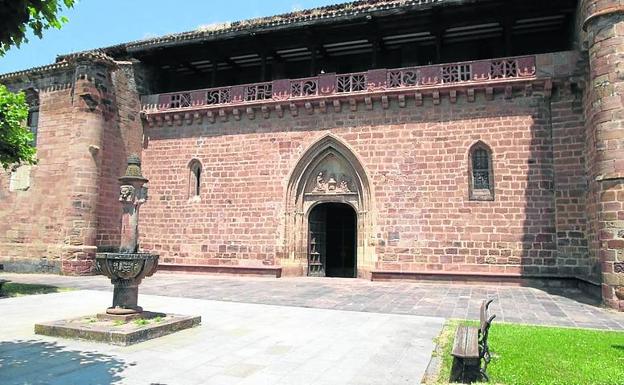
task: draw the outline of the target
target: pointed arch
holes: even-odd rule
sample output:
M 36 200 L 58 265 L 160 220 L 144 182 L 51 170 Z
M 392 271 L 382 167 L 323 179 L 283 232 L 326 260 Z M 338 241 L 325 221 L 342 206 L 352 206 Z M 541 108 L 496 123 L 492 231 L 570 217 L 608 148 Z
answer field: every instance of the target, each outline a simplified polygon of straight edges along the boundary
M 202 165 L 199 159 L 195 158 L 190 161 L 188 165 L 189 171 L 189 183 L 188 194 L 189 198 L 198 197 L 200 196 L 201 190 Z
M 353 181 L 353 186 L 358 194 L 358 206 L 356 210 L 363 208 L 369 208 L 372 195 L 370 182 L 365 168 L 353 149 L 336 136 L 332 134 L 326 134 L 315 142 L 301 155 L 296 164 L 289 177 L 287 191 L 287 203 L 294 204 L 300 203 L 301 199 L 305 193 L 306 187 L 311 181 L 314 171 L 328 158 L 333 157 L 345 163 L 354 178 Z
M 287 182 L 285 207 L 286 211 L 286 249 L 282 264 L 294 264 L 302 267 L 304 275 L 307 269 L 308 245 L 308 215 L 317 204 L 330 202 L 343 203 L 352 206 L 357 215 L 357 257 L 358 275 L 367 274 L 363 270 L 372 270 L 374 247 L 369 246 L 373 225 L 373 197 L 372 184 L 363 163 L 354 150 L 338 137 L 332 134 L 326 134 L 312 143 L 300 156 L 290 174 Z

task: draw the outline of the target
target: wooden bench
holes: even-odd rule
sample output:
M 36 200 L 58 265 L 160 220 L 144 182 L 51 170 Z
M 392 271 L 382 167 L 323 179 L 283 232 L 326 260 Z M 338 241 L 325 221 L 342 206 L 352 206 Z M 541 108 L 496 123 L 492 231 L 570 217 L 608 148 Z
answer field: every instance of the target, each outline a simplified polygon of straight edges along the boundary
M 5 283 L 12 282 L 9 280 L 0 279 L 0 297 L 4 296 L 3 295 L 2 291 L 2 287 Z
M 488 307 L 493 301 L 493 299 L 482 301 L 480 309 L 480 327 L 460 326 L 455 335 L 452 353 L 451 353 L 454 358 L 451 373 L 451 382 L 455 382 L 470 383 L 481 380 L 489 381 L 486 372 L 487 366 L 491 359 L 488 343 L 488 334 L 491 323 L 496 315 L 488 316 Z

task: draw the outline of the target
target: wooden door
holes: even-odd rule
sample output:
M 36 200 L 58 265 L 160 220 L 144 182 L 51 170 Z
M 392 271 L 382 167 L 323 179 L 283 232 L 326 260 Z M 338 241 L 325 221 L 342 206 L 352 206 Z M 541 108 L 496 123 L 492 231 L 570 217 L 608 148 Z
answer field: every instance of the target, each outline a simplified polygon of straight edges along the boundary
M 308 250 L 308 276 L 325 277 L 326 246 L 326 210 L 318 206 L 310 212 L 309 223 L 309 234 L 308 241 L 309 245 Z

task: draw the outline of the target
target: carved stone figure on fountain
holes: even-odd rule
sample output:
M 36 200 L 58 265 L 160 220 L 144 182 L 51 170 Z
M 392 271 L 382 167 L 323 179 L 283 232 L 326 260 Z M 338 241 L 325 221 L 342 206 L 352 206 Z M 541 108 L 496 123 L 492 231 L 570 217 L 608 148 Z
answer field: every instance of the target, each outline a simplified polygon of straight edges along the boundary
M 155 254 L 138 252 L 138 218 L 139 208 L 148 198 L 145 183 L 149 181 L 141 175 L 141 162 L 137 155 L 131 155 L 128 159 L 128 165 L 125 175 L 119 178 L 120 186 L 119 202 L 123 205 L 121 244 L 119 252 L 96 253 L 96 267 L 99 272 L 111 279 L 114 288 L 112 305 L 104 312 L 92 317 L 83 317 L 38 324 L 35 325 L 35 333 L 50 336 L 94 340 L 119 345 L 128 345 L 180 331 L 200 324 L 202 317 L 160 313 L 145 311 L 138 305 L 138 288 L 143 278 L 153 275 L 157 269 L 159 256 Z M 145 320 L 159 317 L 160 322 L 151 324 L 129 325 L 130 321 L 140 319 Z
M 114 286 L 113 305 L 106 313 L 112 315 L 133 315 L 142 313 L 142 308 L 137 305 L 138 295 L 138 287 L 143 278 L 153 275 L 157 268 L 158 262 L 158 255 L 143 253 L 138 253 L 138 231 L 139 209 L 141 205 L 147 201 L 147 188 L 145 184 L 149 181 L 141 175 L 141 162 L 138 156 L 132 154 L 128 159 L 128 164 L 125 175 L 118 179 L 121 183 L 119 200 L 122 205 L 121 239 L 119 253 L 98 253 L 96 257 L 96 266 L 101 273 L 109 277 Z
M 134 187 L 130 185 L 122 185 L 120 189 L 120 196 L 119 201 L 124 202 L 132 202 L 134 199 Z

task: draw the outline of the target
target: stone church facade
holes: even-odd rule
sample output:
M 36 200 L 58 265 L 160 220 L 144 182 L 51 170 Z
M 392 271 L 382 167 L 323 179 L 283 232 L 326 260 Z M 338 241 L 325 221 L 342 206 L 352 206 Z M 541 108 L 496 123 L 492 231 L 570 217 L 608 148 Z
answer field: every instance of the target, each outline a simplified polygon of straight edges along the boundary
M 161 270 L 240 274 L 357 277 L 378 280 L 404 279 L 578 286 L 601 296 L 607 305 L 624 310 L 624 68 L 624 2 L 616 0 L 584 0 L 522 1 L 368 0 L 241 22 L 210 26 L 195 31 L 62 56 L 54 64 L 0 76 L 0 81 L 14 91 L 25 90 L 31 107 L 30 127 L 37 132 L 38 165 L 9 169 L 0 181 L 0 261 L 5 271 L 41 271 L 68 274 L 93 274 L 95 252 L 110 250 L 119 243 L 118 181 L 130 153 L 140 155 L 151 198 L 142 208 L 141 249 L 161 254 Z

